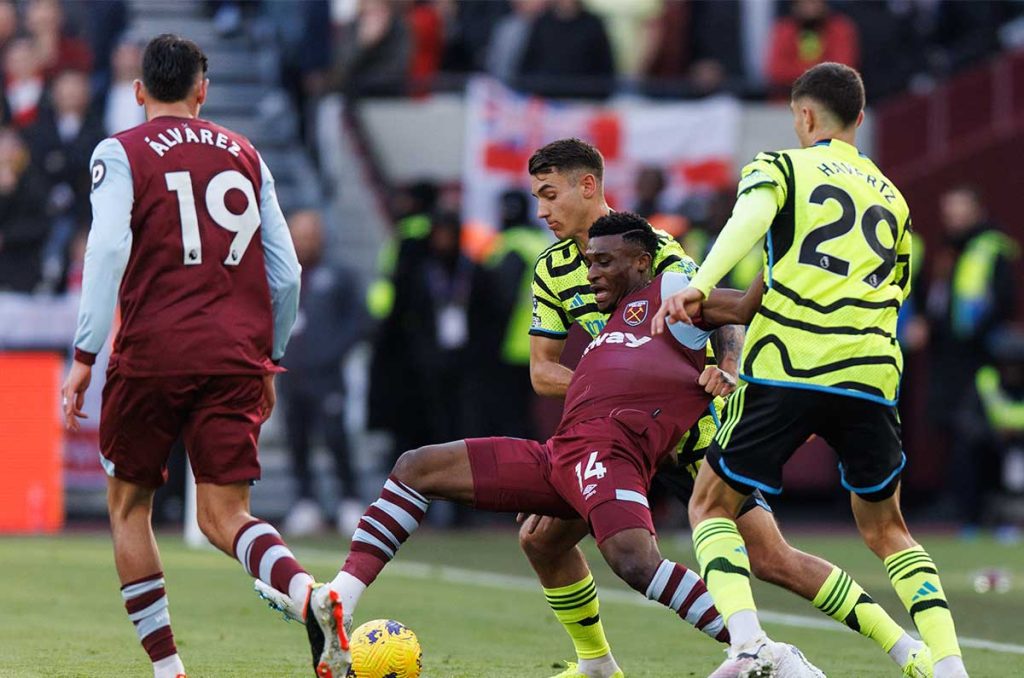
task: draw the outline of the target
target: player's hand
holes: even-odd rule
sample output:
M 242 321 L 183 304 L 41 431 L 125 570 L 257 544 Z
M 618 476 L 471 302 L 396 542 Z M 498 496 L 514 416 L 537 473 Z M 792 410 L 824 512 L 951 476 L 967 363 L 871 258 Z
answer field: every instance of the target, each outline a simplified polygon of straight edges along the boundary
M 516 523 L 523 524 L 527 534 L 533 534 L 546 518 L 547 517 L 534 514 L 530 514 L 519 512 L 516 517 Z
M 66 429 L 76 433 L 80 428 L 79 419 L 88 418 L 82 409 L 84 405 L 84 395 L 91 382 L 91 366 L 74 360 L 71 369 L 61 390 L 62 401 L 62 410 Z
M 726 396 L 732 393 L 736 389 L 737 383 L 734 376 L 716 366 L 707 366 L 698 380 L 699 385 L 704 386 L 706 392 L 714 397 L 721 396 Z
M 652 320 L 652 334 L 657 335 L 662 334 L 666 327 L 666 323 L 682 322 L 689 325 L 693 324 L 692 318 L 700 312 L 704 297 L 702 292 L 692 287 L 688 287 L 664 299 L 660 307 Z
M 262 422 L 266 422 L 270 417 L 275 406 L 276 402 L 276 392 L 274 380 L 275 374 L 271 373 L 263 376 L 263 397 L 261 405 L 261 410 Z

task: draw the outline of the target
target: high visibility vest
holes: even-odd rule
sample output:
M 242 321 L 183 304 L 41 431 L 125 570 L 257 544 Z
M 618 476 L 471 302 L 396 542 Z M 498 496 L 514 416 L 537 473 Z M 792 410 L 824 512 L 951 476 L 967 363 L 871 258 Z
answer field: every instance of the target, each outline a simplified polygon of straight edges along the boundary
M 524 267 L 520 281 L 516 304 L 512 311 L 501 347 L 501 358 L 504 363 L 512 365 L 528 365 L 530 353 L 530 337 L 529 332 L 532 320 L 532 294 L 531 287 L 534 264 L 539 256 L 550 244 L 550 238 L 543 232 L 536 228 L 525 226 L 516 226 L 503 231 L 498 237 L 495 247 L 485 263 L 486 268 L 495 268 L 511 253 L 523 259 Z
M 970 240 L 956 263 L 952 277 L 950 311 L 952 328 L 956 336 L 963 338 L 970 337 L 982 321 L 991 312 L 994 299 L 993 290 L 995 268 L 999 257 L 1016 258 L 1019 250 L 1017 243 L 1005 235 L 993 229 L 981 233 Z
M 1002 388 L 998 371 L 993 366 L 984 366 L 976 373 L 976 388 L 982 402 L 986 417 L 993 429 L 1000 431 L 1019 432 L 1024 430 L 1024 400 L 1017 400 L 1008 395 Z
M 431 221 L 427 215 L 419 214 L 404 218 L 396 224 L 395 234 L 385 243 L 378 254 L 376 276 L 367 289 L 366 305 L 372 317 L 379 321 L 390 315 L 394 302 L 395 290 L 393 277 L 402 241 L 413 239 L 419 240 L 428 237 L 431 227 Z

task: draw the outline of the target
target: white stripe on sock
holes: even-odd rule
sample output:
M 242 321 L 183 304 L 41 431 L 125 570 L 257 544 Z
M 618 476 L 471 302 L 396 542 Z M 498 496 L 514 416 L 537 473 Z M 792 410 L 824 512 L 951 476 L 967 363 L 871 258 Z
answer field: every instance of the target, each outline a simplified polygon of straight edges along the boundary
M 391 530 L 370 516 L 365 515 L 361 518 L 380 531 L 393 545 L 396 550 L 401 546 L 401 542 L 393 534 Z
M 133 623 L 141 620 L 147 617 L 151 616 L 168 607 L 167 597 L 164 596 L 145 608 L 134 613 L 129 614 L 129 618 Z
M 680 607 L 686 598 L 692 591 L 694 587 L 699 581 L 699 577 L 691 570 L 687 570 L 677 586 L 676 590 L 673 594 L 669 604 L 669 607 L 678 612 Z
M 409 535 L 417 529 L 419 522 L 410 514 L 401 507 L 383 498 L 379 498 L 373 504 L 393 518 Z
M 389 558 L 393 558 L 395 554 L 394 550 L 366 531 L 362 529 L 357 529 L 353 536 L 353 541 L 363 542 L 374 546 L 385 552 Z
M 122 589 L 121 594 L 125 601 L 135 598 L 141 595 L 155 590 L 164 587 L 165 583 L 164 578 L 162 578 L 130 585 Z
M 704 592 L 691 606 L 685 616 L 686 621 L 695 626 L 703 616 L 714 604 L 710 593 Z
M 385 483 L 385 489 L 399 495 L 413 503 L 419 508 L 424 511 L 428 508 L 429 501 L 424 497 L 411 488 L 404 486 L 400 486 L 388 478 Z
M 168 610 L 164 609 L 156 614 L 136 622 L 137 635 L 140 641 L 144 639 L 149 635 L 162 628 L 170 625 L 170 619 Z
M 660 598 L 674 568 L 674 563 L 666 559 L 660 564 L 645 594 L 648 599 L 656 601 Z
M 288 557 L 295 558 L 287 547 L 281 544 L 277 544 L 268 549 L 264 554 L 260 560 L 259 567 L 259 579 L 267 584 L 271 584 L 271 574 L 273 567 L 279 559 Z
M 276 529 L 268 523 L 260 522 L 246 529 L 239 538 L 235 550 L 235 555 L 250 576 L 256 576 L 249 568 L 249 557 L 252 545 L 255 540 L 261 536 L 266 535 L 274 535 L 280 538 L 280 536 Z

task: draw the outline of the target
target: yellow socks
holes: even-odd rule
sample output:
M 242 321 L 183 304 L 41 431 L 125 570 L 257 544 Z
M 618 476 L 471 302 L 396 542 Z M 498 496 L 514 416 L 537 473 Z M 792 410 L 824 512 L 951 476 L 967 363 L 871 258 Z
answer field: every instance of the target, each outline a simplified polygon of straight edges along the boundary
M 832 571 L 813 600 L 814 606 L 827 615 L 876 642 L 884 651 L 889 652 L 905 632 L 862 588 L 859 584 L 840 568 L 834 567 Z
M 888 575 L 897 594 L 910 614 L 923 640 L 928 645 L 935 663 L 949 656 L 961 656 L 953 620 L 934 563 L 923 547 L 918 545 L 891 555 L 884 560 Z
M 695 527 L 692 538 L 702 577 L 711 593 L 716 606 L 727 622 L 734 613 L 744 610 L 756 611 L 750 586 L 750 564 L 744 542 L 738 531 L 734 521 L 723 518 L 706 519 Z
M 589 572 L 585 579 L 567 586 L 556 588 L 544 588 L 545 597 L 556 616 L 572 639 L 578 658 L 582 660 L 598 658 L 610 654 L 610 647 L 607 641 L 599 615 L 599 602 L 593 577 Z

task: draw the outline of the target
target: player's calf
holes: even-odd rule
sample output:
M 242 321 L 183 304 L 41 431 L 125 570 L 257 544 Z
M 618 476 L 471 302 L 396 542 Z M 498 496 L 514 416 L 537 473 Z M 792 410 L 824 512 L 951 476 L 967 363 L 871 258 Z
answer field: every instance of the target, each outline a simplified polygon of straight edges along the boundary
M 621 531 L 607 538 L 598 545 L 609 565 L 623 581 L 650 599 L 658 602 L 673 610 L 679 617 L 720 642 L 728 642 L 729 638 L 724 621 L 699 575 L 682 565 L 662 558 L 652 534 L 644 529 L 635 528 Z

